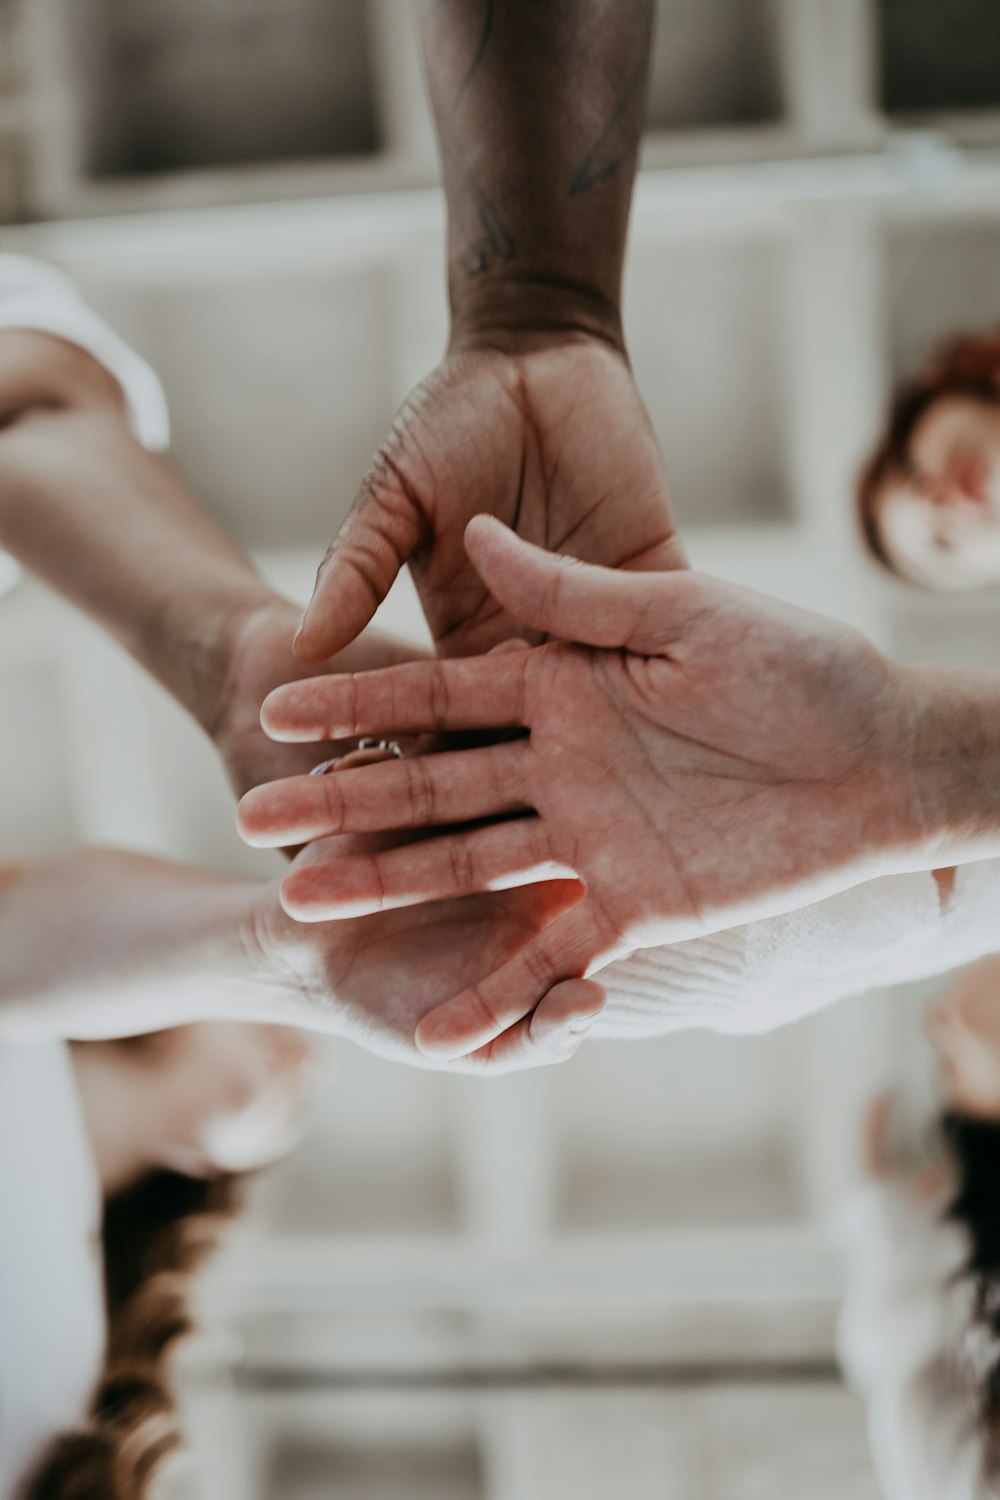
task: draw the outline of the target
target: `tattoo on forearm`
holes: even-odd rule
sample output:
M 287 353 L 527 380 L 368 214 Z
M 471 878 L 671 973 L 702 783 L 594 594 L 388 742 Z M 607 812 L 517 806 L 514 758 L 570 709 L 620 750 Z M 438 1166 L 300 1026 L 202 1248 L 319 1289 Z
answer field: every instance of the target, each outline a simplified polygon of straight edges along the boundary
M 456 129 L 456 119 L 470 87 L 490 48 L 496 15 L 496 0 L 481 0 L 481 18 L 474 50 L 446 110 L 436 108 L 439 141 L 446 181 L 450 180 L 459 191 L 450 196 L 453 241 L 462 246 L 455 253 L 458 266 L 468 278 L 477 278 L 487 274 L 498 265 L 511 261 L 516 253 L 516 245 L 504 217 L 471 168 L 463 146 L 461 132 Z M 424 15 L 427 21 L 455 0 L 425 0 Z M 434 43 L 425 39 L 425 49 L 430 57 L 434 55 Z M 468 0 L 463 0 L 463 9 L 468 7 Z M 462 224 L 461 230 L 456 228 L 456 220 Z
M 459 264 L 468 277 L 473 278 L 486 274 L 498 264 L 510 262 L 516 256 L 516 244 L 498 209 L 470 174 L 467 179 L 467 188 L 481 233 L 471 239 L 459 256 Z
M 478 68 L 488 48 L 493 29 L 495 0 L 483 0 L 483 18 L 482 29 L 476 51 L 458 90 L 455 102 L 456 107 L 460 103 Z
M 472 237 L 459 257 L 459 264 L 468 277 L 473 278 L 486 274 L 498 263 L 509 262 L 515 255 L 515 243 L 499 211 L 463 162 L 462 167 L 466 182 L 466 189 L 480 232 Z M 455 110 L 459 107 L 489 47 L 494 23 L 495 0 L 483 0 L 482 26 L 475 52 L 460 84 L 454 103 Z
M 629 79 L 624 93 L 611 116 L 581 162 L 572 180 L 569 191 L 571 197 L 581 196 L 611 177 L 627 162 L 633 160 L 641 137 L 647 68 L 647 57 L 639 59 Z
M 441 129 L 439 137 L 446 178 L 461 184 L 461 190 L 455 193 L 451 209 L 453 242 L 462 245 L 456 256 L 457 264 L 467 278 L 477 278 L 514 259 L 517 252 L 516 243 L 504 217 L 469 165 L 461 148 L 452 135 Z
M 470 115 L 469 104 L 477 102 L 472 117 L 477 131 L 483 129 L 483 104 L 473 98 L 486 65 L 491 68 L 495 51 L 501 50 L 500 90 L 521 48 L 537 42 L 535 23 L 517 31 L 518 6 L 512 5 L 510 15 L 494 0 L 424 0 L 425 20 L 441 27 L 454 14 L 457 48 L 439 44 L 438 34 L 425 33 L 425 53 L 435 65 L 432 86 L 449 198 L 453 264 L 467 279 L 481 278 L 516 259 L 519 250 L 508 220 L 508 209 L 517 224 L 522 206 L 512 200 L 501 208 L 492 194 L 507 177 L 486 169 L 486 181 L 470 161 L 461 122 Z M 654 0 L 606 0 L 608 10 L 595 10 L 613 33 L 613 57 L 605 58 L 591 46 L 582 48 L 588 67 L 611 68 L 600 86 L 601 97 L 631 63 L 622 91 L 582 157 L 575 166 L 571 157 L 561 169 L 556 158 L 567 145 L 566 127 L 557 107 L 566 85 L 565 68 L 572 78 L 572 55 L 576 36 L 561 5 L 559 18 L 548 17 L 546 7 L 557 0 L 533 0 L 540 8 L 540 56 L 533 53 L 523 61 L 534 90 L 541 87 L 546 66 L 558 71 L 552 125 L 554 141 L 542 143 L 544 176 L 569 171 L 568 197 L 579 198 L 634 163 L 641 135 Z M 498 105 L 484 82 L 487 121 Z

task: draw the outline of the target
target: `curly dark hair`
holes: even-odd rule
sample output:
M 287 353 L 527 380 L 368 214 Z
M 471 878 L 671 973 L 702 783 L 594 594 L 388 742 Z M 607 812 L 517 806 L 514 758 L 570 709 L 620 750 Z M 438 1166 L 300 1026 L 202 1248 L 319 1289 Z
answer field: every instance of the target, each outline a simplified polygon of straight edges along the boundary
M 869 553 L 889 571 L 896 571 L 886 548 L 879 521 L 878 498 L 889 478 L 908 472 L 912 436 L 922 416 L 943 396 L 960 394 L 993 404 L 1000 404 L 1000 328 L 986 333 L 954 335 L 942 344 L 917 374 L 897 387 L 891 399 L 881 438 L 861 471 L 856 492 L 857 510 L 862 536 Z
M 223 1226 L 238 1212 L 242 1179 L 225 1175 L 204 1181 L 166 1170 L 155 1170 L 107 1200 L 103 1220 L 104 1277 L 109 1330 L 105 1363 L 86 1424 L 57 1437 L 19 1493 L 19 1500 L 143 1500 L 162 1461 L 184 1445 L 167 1376 L 167 1355 L 176 1341 L 193 1329 L 188 1295 L 190 1279 L 218 1241 Z

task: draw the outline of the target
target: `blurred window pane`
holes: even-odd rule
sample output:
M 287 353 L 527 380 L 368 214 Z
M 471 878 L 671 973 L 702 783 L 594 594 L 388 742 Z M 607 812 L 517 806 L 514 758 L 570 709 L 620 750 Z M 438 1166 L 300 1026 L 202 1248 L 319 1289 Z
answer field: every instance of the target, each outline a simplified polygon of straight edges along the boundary
M 221 165 L 364 154 L 378 147 L 367 6 L 359 0 L 191 0 L 73 0 L 75 82 L 85 134 L 84 157 L 90 175 L 102 177 Z
M 1000 107 L 1000 9 L 994 0 L 903 0 L 878 0 L 878 15 L 881 32 L 881 93 L 883 106 L 890 114 Z

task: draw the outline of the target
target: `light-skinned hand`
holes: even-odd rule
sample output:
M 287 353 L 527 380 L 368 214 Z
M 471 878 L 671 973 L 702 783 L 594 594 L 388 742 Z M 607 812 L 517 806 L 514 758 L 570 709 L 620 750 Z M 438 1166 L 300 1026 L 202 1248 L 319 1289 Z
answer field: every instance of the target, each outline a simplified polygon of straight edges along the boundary
M 414 1040 L 424 1016 L 443 1001 L 512 959 L 580 898 L 580 887 L 573 882 L 553 882 L 528 888 L 412 907 L 347 921 L 304 925 L 282 912 L 273 887 L 266 888 L 254 902 L 246 923 L 246 947 L 263 991 L 273 990 L 274 999 L 263 1004 L 266 1018 L 333 1033 L 392 1060 L 418 1066 L 490 1075 L 564 1062 L 575 1053 L 605 1002 L 602 989 L 590 980 L 574 979 L 553 987 L 535 1012 L 467 1056 L 433 1059 L 421 1052 Z M 302 852 L 293 868 L 302 872 L 330 856 L 331 845 L 320 843 Z M 337 771 L 323 782 L 354 773 Z
M 637 948 L 673 942 L 800 906 L 885 872 L 942 862 L 916 849 L 926 833 L 914 759 L 919 715 L 907 676 L 853 629 L 687 571 L 654 576 L 595 568 L 530 547 L 496 522 L 482 517 L 468 528 L 468 553 L 485 586 L 523 625 L 566 641 L 470 661 L 442 662 L 286 686 L 266 700 L 262 718 L 267 732 L 286 743 L 363 733 L 524 729 L 528 737 L 501 744 L 406 760 L 311 783 L 299 778 L 256 790 L 240 806 L 241 831 L 256 844 L 286 844 L 336 833 L 445 826 L 440 836 L 414 846 L 312 864 L 285 877 L 282 898 L 287 912 L 304 921 L 355 915 L 534 879 L 575 874 L 585 883 L 587 896 L 518 954 L 422 1021 L 418 1040 L 426 1051 L 447 1056 L 481 1046 L 527 1015 L 554 985 Z

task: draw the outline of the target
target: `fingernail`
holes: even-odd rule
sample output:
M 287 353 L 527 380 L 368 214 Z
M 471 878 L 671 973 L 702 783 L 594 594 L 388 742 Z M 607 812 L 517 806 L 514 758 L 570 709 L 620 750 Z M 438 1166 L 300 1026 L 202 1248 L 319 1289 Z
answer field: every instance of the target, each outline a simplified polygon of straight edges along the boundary
M 568 1028 L 568 1034 L 573 1037 L 578 1038 L 585 1037 L 592 1027 L 597 1018 L 597 1014 L 592 1016 L 581 1018 Z
M 547 1045 L 551 1042 L 556 1042 L 560 1038 L 564 1038 L 577 1046 L 588 1034 L 597 1018 L 597 1015 L 578 1017 L 569 1024 L 564 1024 L 558 1027 L 553 1027 L 548 1036 L 544 1034 L 536 1039 L 543 1042 Z

